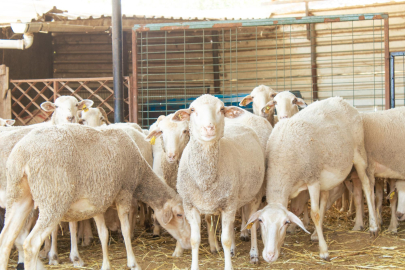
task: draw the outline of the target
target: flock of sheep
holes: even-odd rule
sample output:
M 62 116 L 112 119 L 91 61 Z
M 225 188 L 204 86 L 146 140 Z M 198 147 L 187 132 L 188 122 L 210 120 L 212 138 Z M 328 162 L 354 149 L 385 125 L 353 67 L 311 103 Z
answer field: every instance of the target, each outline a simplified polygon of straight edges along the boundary
M 361 114 L 342 98 L 337 97 L 315 102 L 308 106 L 304 101 L 287 91 L 278 93 L 261 84 L 240 102 L 241 107 L 253 102 L 253 114 L 239 107 L 227 106 L 219 99 L 210 95 L 201 96 L 191 103 L 190 107 L 160 118 L 147 130 L 142 130 L 136 123 L 109 124 L 105 111 L 100 108 L 92 108 L 92 100 L 79 101 L 72 96 L 61 96 L 54 102 L 41 103 L 42 110 L 53 113 L 49 122 L 22 127 L 11 127 L 13 120 L 0 120 L 0 207 L 6 208 L 5 224 L 0 235 L 0 270 L 6 270 L 11 249 L 15 245 L 18 251 L 18 269 L 45 269 L 39 257 L 49 257 L 49 264 L 58 265 L 57 239 L 60 222 L 69 222 L 71 241 L 70 259 L 75 267 L 85 265 L 77 250 L 78 238 L 83 238 L 89 244 L 92 234 L 89 218 L 94 218 L 103 251 L 102 270 L 111 269 L 108 254 L 108 229 L 122 231 L 127 253 L 127 266 L 133 270 L 141 270 L 136 261 L 131 242 L 138 214 L 142 224 L 148 221 L 154 223 L 153 235 L 160 235 L 160 226 L 167 230 L 177 241 L 173 256 L 181 257 L 184 249 L 192 249 L 191 270 L 199 269 L 198 255 L 201 238 L 201 214 L 205 219 L 208 228 L 213 228 L 220 220 L 222 246 L 226 270 L 232 269 L 232 258 L 236 252 L 234 223 L 237 212 L 242 216 L 241 239 L 247 241 L 251 238 L 250 263 L 259 263 L 257 231 L 259 223 L 264 247 L 262 258 L 269 263 L 277 260 L 287 231 L 294 232 L 296 224 L 309 234 L 305 227 L 309 223 L 307 202 L 311 199 L 310 214 L 316 229 L 310 239 L 319 241 L 320 257 L 328 260 L 328 247 L 323 235 L 322 224 L 326 210 L 349 189 L 352 193 L 356 212 L 355 230 L 363 230 L 364 196 L 369 210 L 369 232 L 376 237 L 382 222 L 381 212 L 384 179 L 388 179 L 392 214 L 389 230 L 396 233 L 398 220 L 405 219 L 405 179 L 405 168 L 402 157 L 405 147 L 402 141 L 405 134 L 405 108 Z M 211 253 L 220 252 L 215 230 L 207 229 Z M 304 223 L 298 216 L 304 214 Z M 307 108 L 299 111 L 298 106 Z

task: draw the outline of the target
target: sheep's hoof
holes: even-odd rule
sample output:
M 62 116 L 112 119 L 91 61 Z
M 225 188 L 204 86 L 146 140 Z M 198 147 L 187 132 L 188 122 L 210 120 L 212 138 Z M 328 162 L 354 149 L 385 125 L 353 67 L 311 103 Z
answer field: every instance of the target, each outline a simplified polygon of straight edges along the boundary
M 44 249 L 46 248 L 42 249 L 39 253 L 39 257 L 43 259 L 46 259 L 48 254 L 49 250 L 47 251 Z
M 24 270 L 24 263 L 18 263 L 17 267 L 15 268 L 18 270 Z
M 320 241 L 319 240 L 318 235 L 314 233 L 314 234 L 311 235 L 311 241 L 316 242 Z
M 82 267 L 84 266 L 84 262 L 83 261 L 80 257 L 76 256 L 72 259 L 71 257 L 71 261 L 73 262 L 74 267 Z
M 259 264 L 259 260 L 258 256 L 254 255 L 256 256 L 251 256 L 250 258 L 250 262 L 253 264 Z
M 395 226 L 389 226 L 388 229 L 388 231 L 394 234 L 397 234 L 397 227 Z
M 251 239 L 250 238 L 249 236 L 240 236 L 241 241 L 247 242 Z
M 92 243 L 93 239 L 94 238 L 85 238 L 83 242 L 82 241 L 82 245 L 83 247 L 88 246 Z
M 378 235 L 378 229 L 371 229 L 370 227 L 370 236 L 374 238 L 376 238 Z
M 326 253 L 320 253 L 321 260 L 322 259 L 326 261 L 330 261 L 329 255 L 328 252 L 324 252 Z
M 159 238 L 161 236 L 159 235 L 153 235 L 152 238 Z
M 236 254 L 234 249 L 231 249 L 231 253 L 230 251 L 231 255 L 231 257 L 234 257 L 235 255 Z
M 362 225 L 358 226 L 360 225 L 355 225 L 352 230 L 355 231 L 363 231 L 364 229 L 364 227 Z

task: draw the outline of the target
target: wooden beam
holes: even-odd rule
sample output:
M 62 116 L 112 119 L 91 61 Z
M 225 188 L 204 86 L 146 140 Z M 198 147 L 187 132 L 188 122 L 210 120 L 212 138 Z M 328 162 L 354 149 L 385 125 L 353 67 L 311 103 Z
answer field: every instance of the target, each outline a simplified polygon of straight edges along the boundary
M 214 92 L 215 94 L 219 94 L 220 92 L 220 82 L 219 63 L 219 55 L 218 51 L 219 45 L 218 31 L 212 31 L 212 49 L 213 63 L 213 67 L 214 75 L 213 73 L 214 79 Z
M 312 83 L 313 101 L 318 100 L 318 91 L 317 72 L 317 66 L 316 57 L 317 59 L 316 52 L 316 37 L 315 24 L 310 24 L 310 34 L 311 54 L 311 71 Z
M 12 117 L 11 110 L 11 91 L 9 91 L 9 68 L 4 65 L 0 65 L 0 100 L 1 98 L 0 105 L 0 117 L 4 119 L 9 119 Z

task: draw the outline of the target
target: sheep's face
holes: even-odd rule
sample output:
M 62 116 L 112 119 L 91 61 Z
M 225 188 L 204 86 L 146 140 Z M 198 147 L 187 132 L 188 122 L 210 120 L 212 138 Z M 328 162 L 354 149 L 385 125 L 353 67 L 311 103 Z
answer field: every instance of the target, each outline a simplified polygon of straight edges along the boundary
M 90 108 L 86 111 L 79 111 L 78 115 L 80 119 L 80 121 L 83 125 L 87 125 L 93 127 L 97 127 L 106 124 L 106 120 L 104 115 L 101 110 L 105 111 L 101 108 Z
M 269 204 L 263 209 L 258 211 L 251 216 L 247 224 L 250 224 L 254 222 L 258 221 L 261 227 L 262 234 L 262 238 L 264 243 L 264 248 L 262 253 L 264 260 L 270 263 L 276 261 L 280 253 L 281 247 L 283 243 L 286 234 L 286 230 L 288 226 L 291 222 L 295 223 L 308 233 L 300 219 L 297 216 L 290 212 L 283 206 L 279 204 Z
M 269 87 L 264 85 L 260 85 L 252 90 L 251 94 L 247 96 L 243 99 L 242 100 L 239 105 L 241 106 L 245 106 L 253 102 L 253 110 L 254 114 L 264 117 L 267 117 L 267 114 L 263 114 L 262 109 L 269 101 L 273 100 L 273 99 L 277 94 L 273 89 Z
M 291 117 L 299 111 L 298 106 L 302 107 L 306 107 L 307 106 L 304 100 L 300 98 L 297 98 L 295 95 L 288 91 L 283 91 L 285 92 L 278 93 L 274 98 L 274 99 L 267 103 L 262 109 L 262 113 L 263 115 L 268 113 L 268 111 L 275 107 L 277 111 L 277 114 L 279 121 L 290 118 Z
M 84 105 L 87 107 L 93 106 L 93 101 L 85 99 L 85 100 L 78 102 L 76 98 L 72 96 L 61 96 L 55 100 L 55 103 L 49 102 L 42 102 L 41 107 L 44 111 L 49 112 L 53 111 L 53 119 L 55 124 L 72 123 L 77 123 L 78 119 L 77 114 L 79 109 L 82 109 Z
M 16 120 L 8 119 L 4 119 L 0 118 L 0 126 L 4 126 L 8 127 L 14 125 L 15 121 Z
M 397 180 L 395 186 L 396 184 L 396 190 L 398 198 L 398 202 L 396 214 L 399 221 L 401 221 L 405 220 L 405 181 L 399 180 Z M 389 196 L 393 195 L 391 196 L 395 195 L 393 193 Z
M 242 109 L 233 106 L 225 107 L 223 102 L 213 96 L 207 94 L 200 97 L 190 104 L 190 108 L 188 109 L 177 111 L 172 118 L 172 121 L 190 121 L 190 130 L 192 134 L 197 140 L 205 142 L 216 141 L 223 137 L 225 124 L 224 117 L 235 118 L 244 113 Z
M 184 210 L 180 199 L 173 199 L 165 203 L 163 209 L 159 209 L 155 211 L 156 217 L 162 227 L 166 229 L 175 239 L 179 241 L 182 248 L 185 249 L 191 249 L 190 239 L 191 233 L 190 226 L 185 216 Z
M 161 136 L 163 141 L 163 145 L 166 156 L 166 160 L 170 163 L 176 162 L 180 159 L 184 149 L 187 144 L 189 140 L 189 130 L 188 121 L 175 122 L 171 121 L 174 114 L 171 114 L 166 117 L 162 116 L 158 119 L 156 127 L 152 130 L 146 138 L 147 141 L 150 141 L 153 137 L 157 138 Z

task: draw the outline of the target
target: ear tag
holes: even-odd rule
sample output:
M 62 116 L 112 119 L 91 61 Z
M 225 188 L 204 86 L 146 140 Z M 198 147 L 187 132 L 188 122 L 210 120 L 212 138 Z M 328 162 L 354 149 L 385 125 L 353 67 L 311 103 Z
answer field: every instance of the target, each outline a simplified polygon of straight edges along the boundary
M 182 119 L 182 115 L 180 114 L 179 113 L 178 117 L 181 121 Z
M 87 105 L 83 105 L 83 108 L 82 108 L 84 112 L 86 112 L 90 110 L 85 106 Z
M 392 200 L 393 199 L 395 195 L 395 191 L 393 191 L 390 195 L 390 200 Z
M 253 221 L 252 223 L 249 223 L 246 228 L 247 229 L 251 229 L 253 225 Z
M 154 135 L 150 141 L 150 143 L 151 145 L 155 145 L 155 142 L 156 138 Z

